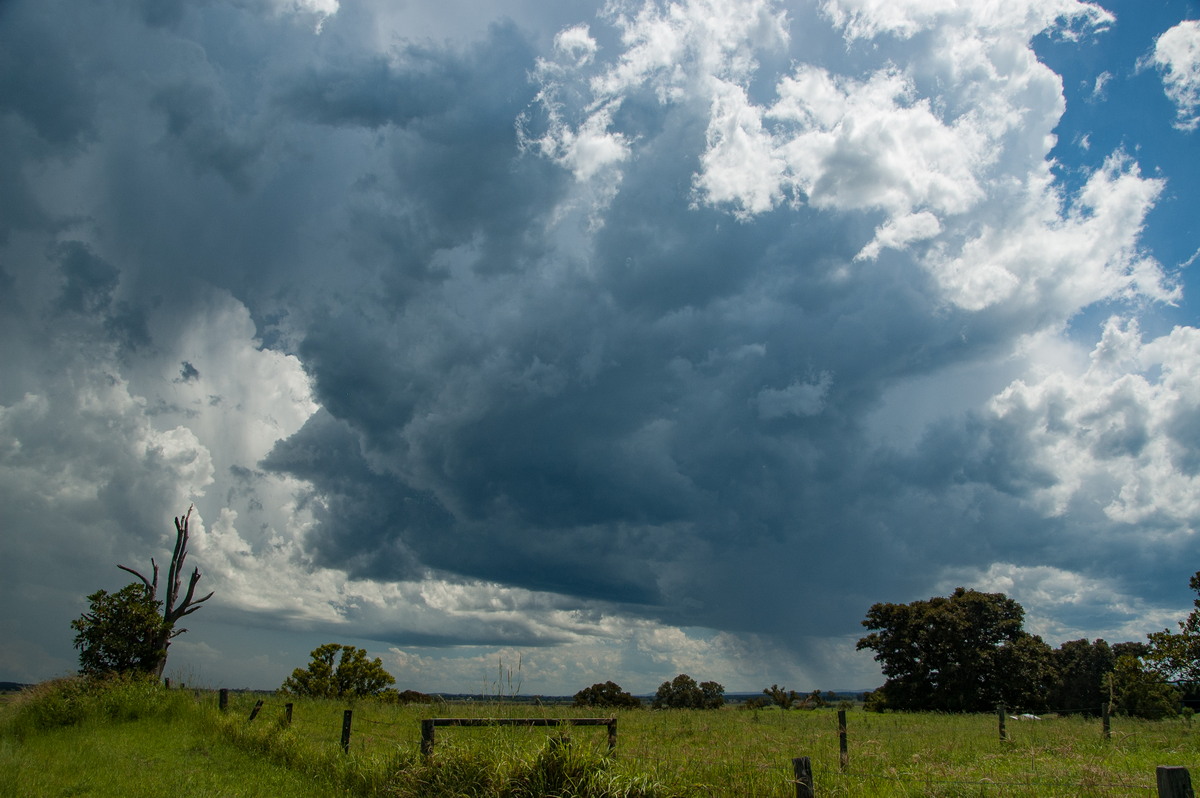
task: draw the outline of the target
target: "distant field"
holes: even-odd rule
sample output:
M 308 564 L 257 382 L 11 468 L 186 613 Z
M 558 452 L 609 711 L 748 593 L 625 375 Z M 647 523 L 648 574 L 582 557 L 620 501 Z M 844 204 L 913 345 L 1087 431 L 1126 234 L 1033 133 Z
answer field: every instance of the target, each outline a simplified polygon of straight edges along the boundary
M 478 702 L 397 707 L 362 701 L 352 707 L 349 755 L 341 750 L 345 703 L 312 700 L 294 701 L 292 726 L 284 729 L 284 698 L 233 693 L 227 713 L 218 713 L 216 694 L 155 690 L 136 699 L 170 705 L 170 711 L 117 712 L 125 718 L 90 718 L 80 725 L 16 734 L 11 722 L 17 711 L 15 704 L 0 704 L 0 796 L 82 795 L 161 796 L 166 785 L 191 784 L 190 794 L 232 796 L 385 796 L 405 798 L 445 795 L 682 798 L 686 796 L 793 797 L 792 758 L 810 757 L 818 796 L 1154 796 L 1157 765 L 1185 765 L 1200 776 L 1200 727 L 1182 719 L 1155 722 L 1113 717 L 1111 739 L 1103 739 L 1099 719 L 1048 717 L 1040 721 L 1007 721 L 1007 741 L 1000 741 L 995 715 L 871 714 L 856 709 L 847 712 L 847 767 L 841 770 L 837 712 L 764 710 L 672 711 L 618 711 L 616 754 L 608 757 L 605 727 L 579 727 L 568 730 L 569 745 L 550 742 L 561 733 L 552 728 L 438 728 L 432 758 L 419 754 L 422 717 L 602 717 L 609 713 L 524 703 Z M 247 718 L 259 698 L 265 702 L 254 722 Z

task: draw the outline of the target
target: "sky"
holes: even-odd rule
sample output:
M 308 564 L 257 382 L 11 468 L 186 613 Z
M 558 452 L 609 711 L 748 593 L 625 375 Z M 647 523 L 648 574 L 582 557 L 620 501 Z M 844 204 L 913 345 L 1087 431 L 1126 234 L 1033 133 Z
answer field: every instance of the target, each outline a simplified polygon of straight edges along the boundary
M 1192 608 L 1187 579 L 1200 568 L 1200 11 L 1197 0 L 609 0 L 408 3 L 394 0 L 8 0 L 0 5 L 0 675 L 32 683 L 76 668 L 70 625 L 95 589 L 117 590 L 174 545 L 173 519 L 193 505 L 191 560 L 214 595 L 171 647 L 167 675 L 194 685 L 274 689 L 323 642 L 354 644 L 381 658 L 402 690 L 563 695 L 609 679 L 639 694 L 682 672 L 735 690 L 873 688 L 883 681 L 870 652 L 854 650 L 869 606 L 945 595 L 957 586 L 1007 593 L 1026 608 L 1026 627 L 1053 645 L 1085 637 L 1121 642 L 1172 626 Z

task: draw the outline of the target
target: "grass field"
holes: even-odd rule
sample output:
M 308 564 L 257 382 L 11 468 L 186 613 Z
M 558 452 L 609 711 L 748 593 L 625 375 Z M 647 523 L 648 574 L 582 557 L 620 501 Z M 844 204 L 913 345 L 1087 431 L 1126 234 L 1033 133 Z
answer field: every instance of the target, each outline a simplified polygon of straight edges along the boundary
M 729 708 L 721 711 L 618 711 L 618 741 L 612 767 L 616 774 L 641 777 L 673 794 L 749 796 L 792 796 L 792 759 L 810 756 L 819 794 L 833 796 L 1102 796 L 1155 795 L 1155 768 L 1159 765 L 1200 766 L 1200 727 L 1184 720 L 1151 721 L 1114 717 L 1110 739 L 1104 739 L 1099 719 L 1048 716 L 1040 721 L 1006 721 L 1006 741 L 1000 742 L 996 715 L 878 714 L 852 710 L 847 713 L 848 767 L 842 773 L 836 711 L 746 711 Z M 582 713 L 569 707 L 542 707 L 506 703 L 395 707 L 362 702 L 352 712 L 351 757 L 379 758 L 397 750 L 416 751 L 420 740 L 421 717 L 601 716 L 605 713 Z M 543 747 L 555 730 L 498 728 L 437 729 L 435 756 L 512 759 L 530 755 Z M 307 746 L 339 750 L 345 703 L 305 701 L 294 706 L 292 733 Z M 573 744 L 603 754 L 608 740 L 603 726 L 570 729 Z M 279 723 L 283 714 L 283 699 L 269 699 L 256 723 Z M 229 714 L 245 719 L 254 700 L 249 695 L 235 698 Z
M 1099 719 L 1048 717 L 1039 721 L 1007 721 L 1007 741 L 1000 741 L 995 715 L 876 714 L 853 710 L 847 713 L 848 764 L 841 769 L 837 715 L 833 710 L 619 711 L 616 753 L 608 755 L 605 727 L 571 727 L 569 745 L 553 742 L 564 731 L 551 728 L 438 728 L 433 756 L 420 755 L 420 719 L 430 717 L 560 717 L 605 715 L 565 707 L 496 702 L 396 706 L 360 701 L 353 708 L 349 755 L 340 748 L 345 703 L 309 700 L 295 701 L 291 726 L 284 728 L 284 698 L 269 697 L 255 721 L 247 720 L 257 695 L 233 694 L 227 713 L 216 711 L 216 694 L 138 688 L 118 700 L 95 699 L 77 722 L 59 723 L 64 707 L 49 700 L 34 721 L 18 704 L 0 708 L 0 796 L 157 795 L 191 784 L 193 794 L 221 796 L 461 796 L 688 796 L 793 796 L 791 758 L 810 756 L 818 796 L 1154 796 L 1156 765 L 1200 766 L 1200 727 L 1182 719 L 1155 722 L 1113 717 L 1111 739 L 1103 739 Z

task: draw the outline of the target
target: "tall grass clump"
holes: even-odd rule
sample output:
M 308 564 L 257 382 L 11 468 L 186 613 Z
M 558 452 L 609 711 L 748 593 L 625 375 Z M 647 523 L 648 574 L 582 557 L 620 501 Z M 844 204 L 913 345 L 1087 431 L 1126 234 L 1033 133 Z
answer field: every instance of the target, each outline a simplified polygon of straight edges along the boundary
M 99 722 L 123 722 L 149 718 L 174 717 L 189 710 L 193 703 L 190 695 L 166 690 L 152 675 L 113 674 L 101 677 L 66 677 L 42 683 L 24 690 L 14 698 L 5 717 L 5 732 L 21 740 L 30 734 L 60 727 Z
M 590 746 L 576 746 L 561 738 L 550 738 L 539 750 L 482 757 L 476 752 L 454 746 L 445 746 L 433 756 L 414 760 L 408 769 L 397 773 L 385 794 L 392 798 L 423 798 L 427 796 L 477 796 L 481 798 L 611 798 L 679 798 L 683 795 L 648 777 L 618 772 L 611 757 Z

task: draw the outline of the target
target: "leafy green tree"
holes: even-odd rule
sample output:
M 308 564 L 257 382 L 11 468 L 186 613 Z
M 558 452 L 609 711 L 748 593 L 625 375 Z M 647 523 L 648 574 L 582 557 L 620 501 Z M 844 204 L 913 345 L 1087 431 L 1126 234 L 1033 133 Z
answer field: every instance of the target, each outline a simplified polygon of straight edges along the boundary
M 625 691 L 618 685 L 610 680 L 604 683 L 597 683 L 576 693 L 574 697 L 574 705 L 580 707 L 600 707 L 633 708 L 641 707 L 642 703 L 638 698 Z
M 307 669 L 296 668 L 282 685 L 279 691 L 300 696 L 341 699 L 366 697 L 378 694 L 389 686 L 395 683 L 395 679 L 384 669 L 381 659 L 367 660 L 366 650 L 347 645 L 328 643 L 318 647 L 311 652 L 312 659 Z
M 1177 714 L 1180 706 L 1179 691 L 1165 680 L 1160 673 L 1144 666 L 1142 658 L 1132 653 L 1122 653 L 1117 656 L 1114 669 L 1108 680 L 1114 710 L 1121 714 L 1152 719 L 1159 719 Z
M 886 696 L 880 688 L 876 690 L 867 692 L 862 694 L 863 710 L 871 712 L 884 712 L 888 710 L 887 701 Z
M 764 688 L 763 694 L 768 697 L 773 704 L 785 709 L 791 709 L 796 701 L 800 699 L 800 694 L 793 690 L 787 690 L 774 684 L 769 688 Z
M 959 587 L 949 596 L 903 604 L 879 603 L 872 606 L 862 624 L 873 632 L 857 642 L 857 649 L 872 649 L 888 681 L 880 688 L 882 705 L 892 709 L 967 712 L 987 711 L 1000 704 L 1033 708 L 1042 685 L 1049 681 L 1049 646 L 1023 630 L 1024 611 L 1020 604 L 1001 593 L 984 593 Z
M 725 702 L 724 694 L 725 690 L 724 686 L 714 681 L 706 681 L 699 684 L 702 696 L 702 699 L 700 708 L 707 709 L 718 709 L 724 706 Z
M 79 650 L 80 672 L 92 676 L 113 673 L 154 673 L 163 652 L 161 647 L 163 620 L 160 613 L 161 602 L 155 600 L 143 585 L 132 583 L 114 593 L 100 590 L 88 596 L 90 609 L 69 625 L 76 631 L 74 647 Z
M 1148 635 L 1150 649 L 1147 655 L 1147 664 L 1165 679 L 1179 683 L 1181 688 L 1190 696 L 1200 697 L 1200 597 L 1193 600 L 1194 608 L 1188 617 L 1178 623 L 1179 632 L 1173 633 L 1168 629 Z M 1189 587 L 1200 596 L 1200 570 L 1189 579 Z
M 1012 640 L 1004 642 L 995 649 L 992 655 L 992 676 L 982 691 L 985 701 L 991 706 L 1003 705 L 1031 712 L 1043 712 L 1049 707 L 1048 701 L 1051 691 L 1057 684 L 1057 672 L 1054 666 L 1053 651 L 1039 636 L 1023 633 Z
M 654 709 L 671 708 L 704 709 L 716 709 L 724 705 L 724 687 L 718 683 L 709 681 L 698 684 L 687 674 L 679 674 L 671 682 L 663 682 L 658 689 L 652 705 Z
M 1048 701 L 1050 708 L 1060 713 L 1093 715 L 1100 714 L 1102 705 L 1110 701 L 1105 679 L 1113 670 L 1115 663 L 1115 654 L 1107 642 L 1100 638 L 1090 643 L 1086 638 L 1062 643 L 1053 653 L 1055 680 Z
M 800 698 L 799 708 L 804 709 L 811 710 L 822 708 L 828 705 L 828 698 L 822 694 L 818 688 Z

